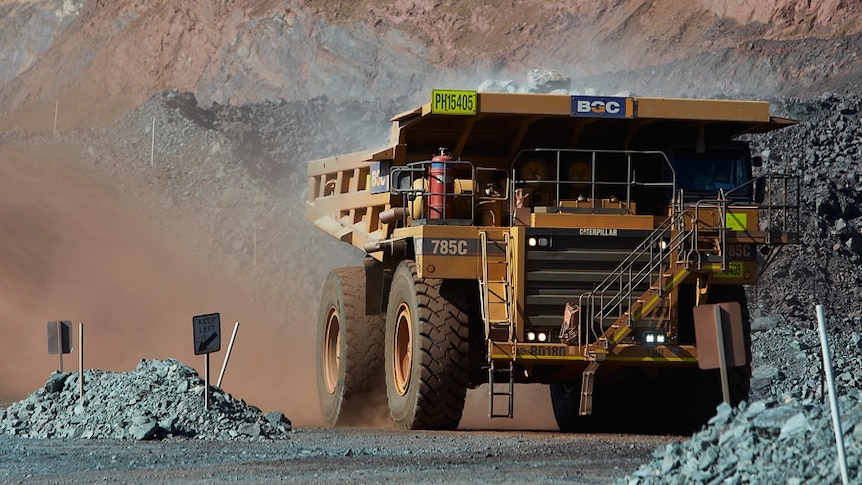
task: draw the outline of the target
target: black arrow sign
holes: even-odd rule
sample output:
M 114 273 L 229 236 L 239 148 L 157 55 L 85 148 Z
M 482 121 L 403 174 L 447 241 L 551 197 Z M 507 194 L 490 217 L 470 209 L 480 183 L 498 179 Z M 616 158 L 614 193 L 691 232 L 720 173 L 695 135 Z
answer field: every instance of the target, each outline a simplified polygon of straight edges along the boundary
M 196 355 L 206 354 L 220 350 L 220 313 L 213 313 L 211 314 L 200 315 L 192 317 L 193 328 L 194 346 L 193 348 Z
M 213 342 L 217 337 L 218 339 L 218 334 L 214 332 L 205 340 L 201 342 L 198 349 L 198 353 L 205 353 L 208 348 L 209 344 Z

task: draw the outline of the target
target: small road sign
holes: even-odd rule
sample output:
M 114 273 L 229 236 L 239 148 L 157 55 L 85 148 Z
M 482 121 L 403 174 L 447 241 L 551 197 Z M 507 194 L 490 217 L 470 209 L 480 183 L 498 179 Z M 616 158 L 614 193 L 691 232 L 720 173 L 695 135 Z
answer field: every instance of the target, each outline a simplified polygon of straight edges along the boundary
M 48 344 L 49 354 L 60 354 L 71 353 L 72 349 L 71 340 L 71 321 L 49 321 L 47 325 L 48 337 Z
M 220 321 L 220 313 L 212 313 L 203 315 L 193 316 L 193 323 L 194 349 L 195 355 L 207 354 L 219 351 L 221 342 Z

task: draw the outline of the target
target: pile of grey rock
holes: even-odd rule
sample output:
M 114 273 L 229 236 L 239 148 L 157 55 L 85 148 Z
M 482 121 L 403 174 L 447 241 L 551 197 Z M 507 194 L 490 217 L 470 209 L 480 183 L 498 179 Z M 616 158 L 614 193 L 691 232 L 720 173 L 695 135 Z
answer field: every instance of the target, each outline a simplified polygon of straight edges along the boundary
M 840 483 L 840 471 L 836 443 L 831 421 L 830 407 L 815 401 L 791 399 L 784 400 L 771 399 L 742 405 L 735 409 L 723 404 L 719 406 L 718 413 L 705 429 L 683 442 L 669 444 L 655 451 L 653 461 L 641 467 L 626 479 L 620 480 L 616 484 L 638 485 L 659 484 L 709 484 L 778 483 L 788 484 L 827 483 Z M 859 461 L 862 456 L 862 393 L 857 392 L 840 398 L 839 406 L 842 410 L 842 419 L 845 454 L 851 479 L 858 480 Z
M 825 399 L 825 377 L 818 333 L 816 329 L 794 327 L 800 323 L 790 321 L 779 315 L 767 315 L 754 318 L 752 326 L 752 376 L 750 401 L 773 398 L 784 399 L 788 397 L 803 399 Z M 827 315 L 827 323 L 836 389 L 839 395 L 847 395 L 862 387 L 862 337 L 859 332 L 846 328 L 854 322 L 845 322 Z
M 638 485 L 660 484 L 815 483 L 836 483 L 840 481 L 836 445 L 822 362 L 822 351 L 817 330 L 779 315 L 760 315 L 753 319 L 752 345 L 753 351 L 751 396 L 735 410 L 724 404 L 719 406 L 718 413 L 702 430 L 683 442 L 668 445 L 655 451 L 654 459 L 617 484 Z M 830 319 L 827 314 L 827 322 L 833 370 L 849 473 L 852 480 L 860 480 L 862 452 L 862 351 L 862 338 L 858 332 L 845 330 L 859 320 Z
M 621 91 L 609 93 L 602 93 L 597 89 L 589 87 L 573 87 L 571 78 L 555 70 L 541 69 L 532 69 L 526 73 L 526 82 L 523 86 L 513 80 L 486 79 L 477 88 L 478 92 L 519 93 L 569 94 L 574 95 L 599 95 L 632 96 L 630 91 Z
M 84 371 L 84 396 L 81 400 L 79 389 L 79 373 L 53 373 L 42 388 L 38 389 L 22 400 L 0 411 L 0 434 L 31 438 L 102 438 L 140 440 L 171 438 L 186 438 L 214 440 L 286 439 L 292 429 L 289 419 L 277 411 L 264 414 L 258 409 L 225 393 L 216 387 L 211 387 L 210 410 L 205 407 L 205 383 L 194 369 L 172 359 L 162 360 L 142 360 L 132 372 Z

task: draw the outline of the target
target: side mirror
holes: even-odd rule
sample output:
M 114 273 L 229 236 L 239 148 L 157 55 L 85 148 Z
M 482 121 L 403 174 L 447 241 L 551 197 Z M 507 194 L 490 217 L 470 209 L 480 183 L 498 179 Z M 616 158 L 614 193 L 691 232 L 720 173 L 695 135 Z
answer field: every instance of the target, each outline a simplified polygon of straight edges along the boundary
M 755 180 L 754 189 L 754 198 L 755 202 L 759 204 L 763 203 L 765 196 L 765 185 L 766 180 L 763 176 Z
M 762 157 L 758 156 L 755 156 L 751 158 L 751 162 L 753 167 L 762 167 L 763 165 L 763 161 Z
M 424 174 L 424 170 L 407 167 L 396 167 L 391 170 L 390 175 L 390 193 L 394 195 L 408 194 L 409 195 L 415 196 L 414 180 L 417 176 L 421 178 Z

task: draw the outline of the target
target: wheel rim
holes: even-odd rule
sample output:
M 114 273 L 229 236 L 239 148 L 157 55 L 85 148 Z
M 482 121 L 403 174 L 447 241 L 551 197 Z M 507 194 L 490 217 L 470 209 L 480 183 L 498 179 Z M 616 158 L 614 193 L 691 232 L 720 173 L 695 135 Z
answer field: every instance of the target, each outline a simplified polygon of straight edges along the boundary
M 329 394 L 334 394 L 338 383 L 341 352 L 340 338 L 341 340 L 340 326 L 337 309 L 335 307 L 331 307 L 328 312 L 324 336 L 323 361 L 323 371 L 326 389 Z
M 406 303 L 402 303 L 398 308 L 397 317 L 395 323 L 393 347 L 393 375 L 395 388 L 400 396 L 405 395 L 409 386 L 410 382 L 412 363 L 412 318 L 409 307 Z

